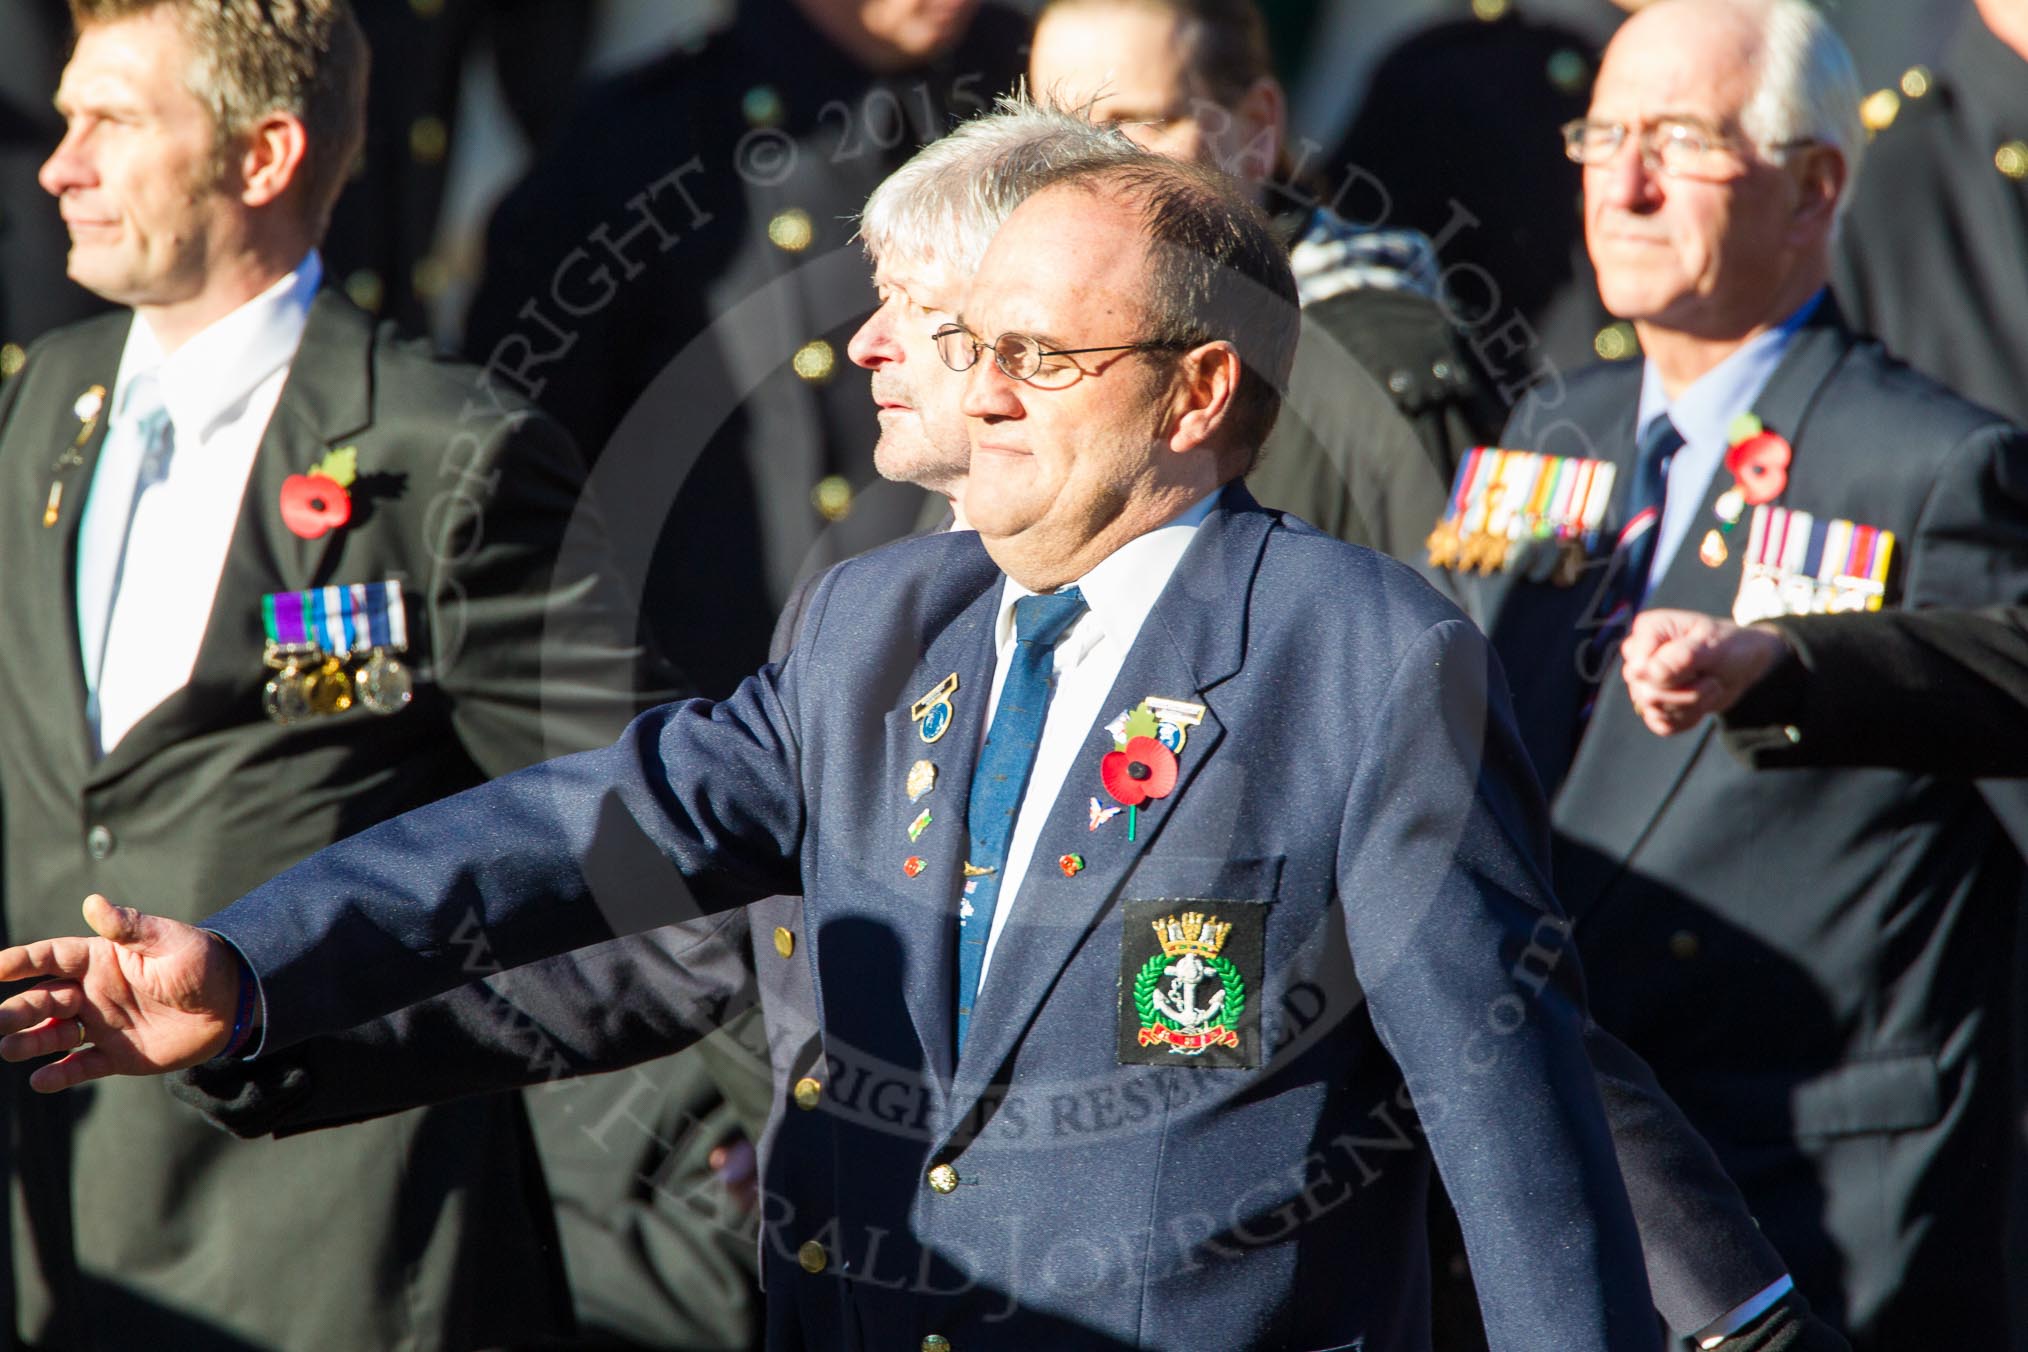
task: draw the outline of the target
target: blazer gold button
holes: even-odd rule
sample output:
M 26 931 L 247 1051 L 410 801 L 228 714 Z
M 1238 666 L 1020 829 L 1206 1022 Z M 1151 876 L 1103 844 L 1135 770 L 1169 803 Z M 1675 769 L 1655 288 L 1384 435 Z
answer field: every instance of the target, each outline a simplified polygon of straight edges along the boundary
M 1999 172 L 2009 179 L 2018 181 L 2028 176 L 2028 143 L 2018 139 L 2008 141 L 1995 152 L 1994 163 Z
M 952 1345 L 948 1339 L 940 1335 L 932 1334 L 927 1336 L 920 1342 L 920 1352 L 952 1352 Z
M 778 91 L 768 85 L 760 85 L 747 90 L 742 99 L 742 113 L 749 125 L 756 128 L 770 128 L 778 125 L 786 118 L 786 106 Z
M 113 853 L 116 847 L 116 840 L 110 829 L 102 824 L 91 826 L 87 834 L 86 845 L 89 853 L 94 860 L 103 861 Z
M 1877 133 L 1890 127 L 1898 116 L 1901 105 L 1901 95 L 1891 87 L 1874 91 L 1863 100 L 1860 107 L 1862 123 L 1869 133 Z
M 1606 361 L 1626 360 L 1638 352 L 1638 342 L 1631 324 L 1620 320 L 1599 330 L 1594 339 L 1594 351 L 1599 358 Z
M 1701 951 L 1701 941 L 1695 933 L 1685 930 L 1673 933 L 1668 942 L 1669 951 L 1677 960 L 1688 961 L 1695 959 Z
M 0 376 L 11 376 L 17 373 L 25 363 L 26 355 L 25 350 L 18 344 L 10 342 L 0 346 Z
M 814 238 L 814 223 L 809 213 L 801 208 L 790 208 L 775 215 L 769 222 L 767 231 L 770 241 L 785 252 L 796 253 L 807 249 Z
M 831 475 L 822 479 L 813 487 L 811 495 L 812 505 L 825 520 L 835 522 L 842 520 L 850 513 L 854 498 L 853 489 L 848 479 L 838 475 Z
M 795 939 L 792 931 L 785 927 L 776 927 L 773 933 L 773 942 L 775 950 L 781 958 L 787 959 L 792 956 L 795 944 Z
M 828 1255 L 822 1244 L 815 1241 L 807 1241 L 799 1247 L 797 1256 L 799 1264 L 806 1272 L 815 1275 L 820 1273 L 827 1267 Z
M 381 276 L 376 270 L 368 268 L 354 271 L 345 279 L 344 288 L 349 299 L 360 308 L 371 313 L 377 313 L 382 307 L 385 297 L 385 285 Z
M 813 1077 L 804 1077 L 796 1082 L 793 1091 L 794 1101 L 799 1108 L 805 1110 L 813 1110 L 819 1105 L 822 1096 L 823 1086 L 821 1081 Z
M 412 122 L 409 131 L 409 147 L 412 160 L 422 164 L 436 164 L 442 162 L 447 152 L 449 135 L 448 127 L 442 119 L 432 116 L 424 116 Z
M 954 1167 L 947 1163 L 934 1165 L 928 1172 L 927 1179 L 932 1190 L 940 1194 L 947 1195 L 954 1192 L 959 1182 L 959 1177 Z
M 797 350 L 791 361 L 792 368 L 798 377 L 809 383 L 820 384 L 830 380 L 836 369 L 836 354 L 831 344 L 820 338 L 805 344 Z

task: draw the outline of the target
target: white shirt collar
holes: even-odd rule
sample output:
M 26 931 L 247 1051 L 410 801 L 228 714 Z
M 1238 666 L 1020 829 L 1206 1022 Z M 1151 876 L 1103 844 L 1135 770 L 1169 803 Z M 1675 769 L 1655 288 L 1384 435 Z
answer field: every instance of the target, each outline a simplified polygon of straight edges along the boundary
M 1090 609 L 1058 645 L 1058 665 L 1071 664 L 1103 638 L 1112 637 L 1129 647 L 1196 534 L 1218 499 L 1219 490 L 1215 490 L 1162 525 L 1123 544 L 1075 582 Z M 1038 594 L 1009 577 L 1005 579 L 995 632 L 996 650 L 1003 650 L 1014 638 L 1014 605 L 1020 598 Z
M 256 297 L 215 321 L 167 357 L 146 319 L 137 314 L 124 349 L 111 405 L 117 418 L 136 377 L 153 372 L 160 379 L 163 400 L 175 429 L 179 449 L 200 447 L 221 423 L 236 415 L 256 388 L 292 360 L 307 324 L 309 310 L 323 278 L 320 254 L 313 248 L 296 269 Z

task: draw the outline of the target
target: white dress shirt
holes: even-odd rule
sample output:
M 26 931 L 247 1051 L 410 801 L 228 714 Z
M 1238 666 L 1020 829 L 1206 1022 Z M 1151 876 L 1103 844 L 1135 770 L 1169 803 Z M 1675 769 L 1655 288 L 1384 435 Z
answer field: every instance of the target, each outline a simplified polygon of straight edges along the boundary
M 153 708 L 188 683 L 209 617 L 254 460 L 301 339 L 324 269 L 313 250 L 294 271 L 166 356 L 144 317 L 135 315 L 108 407 L 114 419 L 93 477 L 77 545 L 78 619 L 87 689 L 96 718 L 91 731 L 99 755 L 112 748 Z M 134 500 L 141 451 L 118 424 L 131 384 L 145 372 L 158 379 L 173 431 L 173 447 L 165 477 Z
M 1075 582 L 1089 607 L 1057 644 L 1054 654 L 1054 682 L 1033 769 L 1017 814 L 981 970 L 982 985 L 1007 919 L 1014 909 L 1043 827 L 1093 727 L 1125 711 L 1103 707 L 1143 624 L 1217 498 L 1215 491 L 1160 527 L 1129 541 Z M 1016 637 L 1013 608 L 1017 600 L 1035 593 L 1009 578 L 1004 584 L 998 612 L 995 668 L 986 727 L 997 709 Z M 1096 761 L 1085 766 L 1079 792 L 1103 796 Z M 1191 692 L 1155 692 L 1146 693 L 1184 695 Z

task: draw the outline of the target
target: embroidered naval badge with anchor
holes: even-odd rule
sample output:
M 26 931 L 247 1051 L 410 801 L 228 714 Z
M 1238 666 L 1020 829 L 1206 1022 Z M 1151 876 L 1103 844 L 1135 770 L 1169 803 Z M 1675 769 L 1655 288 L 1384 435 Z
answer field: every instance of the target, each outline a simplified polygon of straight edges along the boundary
M 1120 1064 L 1189 1065 L 1197 1067 L 1252 1068 L 1260 1065 L 1259 998 L 1263 969 L 1263 935 L 1266 907 L 1261 901 L 1193 900 L 1130 901 L 1124 905 L 1117 1057 Z

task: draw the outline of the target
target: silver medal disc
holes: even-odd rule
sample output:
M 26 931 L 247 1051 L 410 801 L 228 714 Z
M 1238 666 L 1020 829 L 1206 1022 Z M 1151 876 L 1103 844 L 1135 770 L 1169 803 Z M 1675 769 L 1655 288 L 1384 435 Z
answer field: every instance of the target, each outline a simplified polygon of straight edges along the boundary
M 413 699 L 413 680 L 405 665 L 386 651 L 377 648 L 355 674 L 354 693 L 359 703 L 368 710 L 378 715 L 392 715 L 406 707 Z
M 265 683 L 263 694 L 263 709 L 267 716 L 276 723 L 285 726 L 309 717 L 312 712 L 310 701 L 304 687 L 300 670 L 292 664 L 280 671 Z

